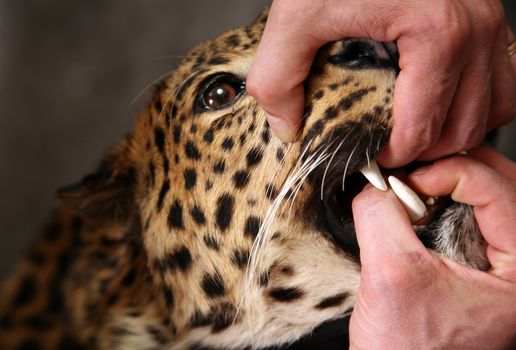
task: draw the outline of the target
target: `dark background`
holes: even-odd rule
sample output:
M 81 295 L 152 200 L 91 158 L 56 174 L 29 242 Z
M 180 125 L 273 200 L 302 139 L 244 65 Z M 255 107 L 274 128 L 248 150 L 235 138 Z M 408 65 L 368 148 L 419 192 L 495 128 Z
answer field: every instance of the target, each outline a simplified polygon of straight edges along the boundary
M 270 0 L 191 0 L 187 1 L 165 0 L 93 0 L 83 1 L 61 0 L 0 0 L 0 279 L 10 270 L 48 216 L 55 202 L 54 192 L 59 186 L 72 183 L 91 171 L 105 151 L 130 129 L 141 106 L 146 101 L 145 96 L 132 103 L 146 85 L 176 66 L 181 56 L 200 41 L 215 37 L 224 30 L 248 24 Z M 516 160 L 516 121 L 500 134 L 498 147 Z M 514 28 L 516 23 L 516 5 L 513 0 L 506 0 L 506 13 Z

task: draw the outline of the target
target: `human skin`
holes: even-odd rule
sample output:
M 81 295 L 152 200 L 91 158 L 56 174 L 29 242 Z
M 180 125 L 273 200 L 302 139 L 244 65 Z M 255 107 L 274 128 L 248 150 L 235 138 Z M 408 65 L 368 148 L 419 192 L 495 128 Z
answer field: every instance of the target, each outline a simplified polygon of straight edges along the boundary
M 451 261 L 426 250 L 415 234 L 403 208 L 392 192 L 382 192 L 369 186 L 354 199 L 353 208 L 362 267 L 359 291 L 350 323 L 350 339 L 351 349 L 508 349 L 516 343 L 516 164 L 490 149 L 482 147 L 471 151 L 469 156 L 455 156 L 437 161 L 432 165 L 418 170 L 409 176 L 408 182 L 417 192 L 434 196 L 451 195 L 454 200 L 472 205 L 480 229 L 488 245 L 487 256 L 492 267 L 488 272 L 482 272 Z
M 507 46 L 515 38 L 506 25 L 502 4 L 496 0 L 273 0 L 266 27 L 247 81 L 247 89 L 267 112 L 269 122 L 275 134 L 287 143 L 293 141 L 300 123 L 304 106 L 303 85 L 318 49 L 328 42 L 348 38 L 369 38 L 385 42 L 396 41 L 400 54 L 400 73 L 395 85 L 393 110 L 394 127 L 387 145 L 377 159 L 383 167 L 398 167 L 417 158 L 424 160 L 434 159 L 474 147 L 482 141 L 486 131 L 504 124 L 516 115 L 516 55 L 510 58 L 507 53 Z

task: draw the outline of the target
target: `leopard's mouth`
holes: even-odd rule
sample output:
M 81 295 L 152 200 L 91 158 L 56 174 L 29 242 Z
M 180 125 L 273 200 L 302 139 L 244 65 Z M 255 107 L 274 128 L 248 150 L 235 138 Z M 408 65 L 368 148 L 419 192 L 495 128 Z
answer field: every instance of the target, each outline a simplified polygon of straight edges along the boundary
M 367 179 L 358 168 L 345 177 L 343 187 L 341 179 L 333 179 L 327 183 L 322 198 L 322 205 L 320 210 L 319 221 L 322 230 L 328 233 L 332 240 L 344 251 L 354 256 L 358 257 L 358 246 L 356 239 L 351 205 L 354 198 L 368 183 L 372 183 L 374 187 L 378 187 L 378 183 Z M 414 229 L 419 238 L 426 247 L 431 249 L 435 248 L 435 227 L 438 223 L 440 218 L 444 212 L 453 202 L 449 196 L 441 197 L 430 197 L 422 195 L 418 195 L 426 209 L 425 216 L 413 222 Z M 387 185 L 390 183 L 386 180 L 390 176 L 394 176 L 404 183 L 409 174 L 419 167 L 425 164 L 421 162 L 413 162 L 403 167 L 395 169 L 380 169 L 381 175 Z

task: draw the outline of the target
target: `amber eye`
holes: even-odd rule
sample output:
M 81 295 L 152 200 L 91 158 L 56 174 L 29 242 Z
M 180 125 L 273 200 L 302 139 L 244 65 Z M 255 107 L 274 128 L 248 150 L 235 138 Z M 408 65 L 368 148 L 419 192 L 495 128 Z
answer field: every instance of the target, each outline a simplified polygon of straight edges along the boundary
M 239 96 L 245 91 L 245 82 L 230 74 L 222 74 L 211 78 L 206 82 L 201 90 L 199 101 L 199 107 L 204 110 L 221 109 L 229 106 L 236 101 Z

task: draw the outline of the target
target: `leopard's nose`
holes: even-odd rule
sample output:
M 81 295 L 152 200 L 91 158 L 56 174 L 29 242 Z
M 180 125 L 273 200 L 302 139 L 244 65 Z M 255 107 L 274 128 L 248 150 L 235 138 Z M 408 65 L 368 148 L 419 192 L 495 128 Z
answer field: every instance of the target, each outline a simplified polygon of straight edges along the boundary
M 394 42 L 386 43 L 363 39 L 348 39 L 340 42 L 339 45 L 341 46 L 337 52 L 329 57 L 329 62 L 336 65 L 348 68 L 362 69 L 365 68 L 392 68 L 399 72 L 399 66 L 398 64 L 399 56 L 396 44 Z

